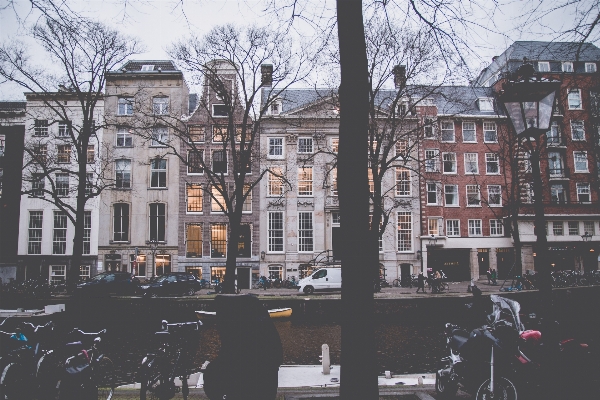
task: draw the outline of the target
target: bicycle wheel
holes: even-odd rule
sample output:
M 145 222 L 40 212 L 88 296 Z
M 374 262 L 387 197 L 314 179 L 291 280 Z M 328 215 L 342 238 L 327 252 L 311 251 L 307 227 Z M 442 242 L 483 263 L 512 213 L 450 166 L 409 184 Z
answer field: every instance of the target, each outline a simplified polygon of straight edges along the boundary
M 23 399 L 23 400 L 28 399 L 30 394 L 27 389 L 26 379 L 21 366 L 15 363 L 9 363 L 2 372 L 0 378 L 0 399 L 4 400 Z
M 109 357 L 105 357 L 93 368 L 94 380 L 97 390 L 97 400 L 110 400 L 114 394 L 115 384 L 114 366 L 112 361 Z
M 159 393 L 158 389 L 161 385 L 162 376 L 156 365 L 152 365 L 151 367 L 143 366 L 141 374 L 140 400 L 160 400 Z
M 400 281 L 398 279 L 394 279 L 392 283 L 392 286 L 395 287 L 399 287 L 400 285 Z

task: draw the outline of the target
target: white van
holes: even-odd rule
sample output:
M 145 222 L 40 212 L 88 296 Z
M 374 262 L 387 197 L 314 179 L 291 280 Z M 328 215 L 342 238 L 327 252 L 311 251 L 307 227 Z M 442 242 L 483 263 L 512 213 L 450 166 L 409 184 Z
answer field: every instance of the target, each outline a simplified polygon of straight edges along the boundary
M 341 268 L 322 268 L 317 270 L 307 277 L 300 280 L 299 283 L 299 291 L 309 294 L 313 293 L 314 291 L 341 290 Z

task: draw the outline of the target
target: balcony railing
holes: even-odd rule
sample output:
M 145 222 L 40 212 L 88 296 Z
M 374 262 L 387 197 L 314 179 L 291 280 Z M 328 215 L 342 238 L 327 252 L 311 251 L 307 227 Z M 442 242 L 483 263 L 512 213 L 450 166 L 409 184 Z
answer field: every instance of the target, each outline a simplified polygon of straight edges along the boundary
M 563 167 L 561 168 L 548 168 L 547 173 L 549 179 L 560 180 L 569 179 L 570 177 L 570 171 L 568 167 Z

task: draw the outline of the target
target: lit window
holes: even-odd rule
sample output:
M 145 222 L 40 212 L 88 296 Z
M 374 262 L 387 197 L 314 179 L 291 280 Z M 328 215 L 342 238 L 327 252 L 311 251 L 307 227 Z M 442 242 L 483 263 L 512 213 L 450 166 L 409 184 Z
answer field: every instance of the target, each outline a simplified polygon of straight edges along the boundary
M 91 277 L 91 266 L 89 265 L 82 265 L 81 267 L 80 265 L 80 270 L 79 279 L 83 281 Z M 83 253 L 86 254 L 90 254 L 88 253 Z
M 478 185 L 468 185 L 466 186 L 467 198 L 467 206 L 480 206 L 481 201 L 480 196 L 480 189 Z
M 71 159 L 71 146 L 69 145 L 58 145 L 57 148 L 57 162 L 60 163 L 70 163 Z
M 200 223 L 186 223 L 186 258 L 197 258 L 202 257 L 203 252 L 202 239 L 202 229 L 203 225 Z
M 577 201 L 581 203 L 588 203 L 591 201 L 590 192 L 590 184 L 588 183 L 578 183 L 576 184 L 577 194 Z
M 571 62 L 562 62 L 562 72 L 573 72 L 573 63 Z
M 581 141 L 585 140 L 584 121 L 578 120 L 571 120 L 572 139 L 575 141 Z
M 439 196 L 438 197 L 439 188 L 438 184 L 433 182 L 434 183 L 431 182 L 426 184 L 427 192 L 427 205 L 437 205 Z
M 165 115 L 169 113 L 169 98 L 167 97 L 154 97 L 153 100 L 153 113 L 157 115 Z
M 186 184 L 187 211 L 187 212 L 191 213 L 202 212 L 203 210 L 202 205 L 203 195 L 202 186 L 199 184 Z
M 67 230 L 67 216 L 66 212 L 62 211 L 54 211 L 53 238 L 53 249 L 52 254 L 66 254 Z
M 446 173 L 451 173 L 455 174 L 457 171 L 457 166 L 456 153 L 443 153 L 443 172 Z
M 580 109 L 582 108 L 581 95 L 581 91 L 578 89 L 569 89 L 568 92 L 568 108 L 571 109 Z
M 35 162 L 40 163 L 38 164 L 43 165 L 46 163 L 47 159 L 47 145 L 45 144 L 40 144 L 38 145 L 34 145 L 33 148 L 32 156 L 33 156 Z
M 211 213 L 221 213 L 227 210 L 227 205 L 225 200 L 224 195 L 220 189 L 220 187 L 215 185 L 216 186 L 212 186 L 211 192 L 212 196 L 211 197 Z
M 375 189 L 374 186 L 373 174 L 371 169 L 369 167 L 368 172 L 368 177 L 369 191 L 372 195 L 373 194 Z
M 211 258 L 225 258 L 227 253 L 227 225 L 222 223 L 212 223 L 211 226 Z
M 561 221 L 554 221 L 552 222 L 553 234 L 555 236 L 563 236 L 564 234 L 564 223 Z
M 486 158 L 486 174 L 498 174 L 500 173 L 499 164 L 499 157 L 497 153 L 487 153 L 485 154 Z
M 502 204 L 502 199 L 501 186 L 499 185 L 488 185 L 488 202 L 489 206 L 501 206 Z
M 284 153 L 283 150 L 283 138 L 278 137 L 280 138 L 273 137 L 268 139 L 269 141 L 269 145 L 268 154 L 269 158 L 283 158 Z
M 482 221 L 479 219 L 469 219 L 468 222 L 468 232 L 469 236 L 482 236 L 482 229 L 481 225 Z
M 28 254 L 41 254 L 42 233 L 43 215 L 43 211 L 29 211 L 28 241 Z
M 444 185 L 444 189 L 445 203 L 446 206 L 458 206 L 459 204 L 458 189 L 458 185 Z
M 239 237 L 237 248 L 237 256 L 246 258 L 251 257 L 252 253 L 251 251 L 252 245 L 252 224 L 240 224 Z
M 585 71 L 588 73 L 592 73 L 596 72 L 597 68 L 596 63 L 585 63 Z
M 411 183 L 410 181 L 411 177 L 410 170 L 406 168 L 396 168 L 396 196 L 411 196 Z
M 115 161 L 115 169 L 116 173 L 115 182 L 115 188 L 131 188 L 131 160 L 122 159 Z
M 454 142 L 455 140 L 454 126 L 454 122 L 450 121 L 442 121 L 441 124 L 441 140 L 447 142 Z
M 465 173 L 468 174 L 477 174 L 479 173 L 478 168 L 478 154 L 476 153 L 465 153 L 464 155 L 465 169 Z
M 460 235 L 460 220 L 446 220 L 446 232 L 447 236 L 452 237 L 459 237 Z
M 188 127 L 188 131 L 189 141 L 194 143 L 199 142 L 204 142 L 205 140 L 205 126 L 191 125 L 189 126 Z
M 133 145 L 133 137 L 129 128 L 123 127 L 119 127 L 118 129 L 117 127 L 116 140 L 116 146 L 119 147 L 132 147 Z
M 313 196 L 313 167 L 298 167 L 298 196 Z
M 435 149 L 430 149 L 432 150 L 425 150 L 425 172 L 439 172 L 439 150 Z
M 575 151 L 574 154 L 574 160 L 575 172 L 588 172 L 588 163 L 587 152 L 585 151 Z
M 538 62 L 538 72 L 550 72 L 550 66 L 549 62 L 545 61 L 547 62 Z
M 300 137 L 302 138 L 298 138 L 298 153 L 313 153 L 313 139 L 311 138 L 306 138 Z
M 412 212 L 398 212 L 398 252 L 412 252 Z
M 113 241 L 118 242 L 124 242 L 128 241 L 129 225 L 129 205 L 122 203 L 117 203 L 113 205 Z
M 489 143 L 495 143 L 498 141 L 497 136 L 497 128 L 496 123 L 492 122 L 484 122 L 483 124 L 484 142 Z
M 440 223 L 441 219 L 439 218 L 428 218 L 428 235 L 433 235 L 437 236 L 440 235 Z
M 117 114 L 122 116 L 125 115 L 133 115 L 133 109 L 134 99 L 130 97 L 122 97 L 118 99 L 118 107 Z
M 489 219 L 490 225 L 490 236 L 503 236 L 504 233 L 502 220 L 496 219 L 491 219 L 490 221 Z
M 568 233 L 571 237 L 572 236 L 580 235 L 579 228 L 579 222 L 577 221 L 568 221 Z
M 195 150 L 191 149 L 188 153 L 187 168 L 187 174 L 200 174 L 204 173 L 203 164 L 204 149 L 197 149 Z
M 271 212 L 268 212 L 268 252 L 283 252 L 284 248 L 284 243 L 283 239 L 284 235 L 284 226 L 283 211 L 275 211 Z
M 473 122 L 463 122 L 462 126 L 463 136 L 463 142 L 467 142 L 472 143 L 476 142 L 476 132 L 475 123 Z
M 336 154 L 338 153 L 339 145 L 339 138 L 332 138 L 331 141 L 331 148 L 333 153 Z
M 409 149 L 409 141 L 404 139 L 398 139 L 395 145 L 396 155 L 396 156 L 405 159 L 408 157 Z
M 151 160 L 151 166 L 150 171 L 151 175 L 150 188 L 167 188 L 166 182 L 167 172 L 167 161 L 164 159 L 157 159 L 159 158 Z
M 150 241 L 163 242 L 165 241 L 166 221 L 166 204 L 162 203 L 154 203 L 150 205 L 149 220 L 149 237 Z
M 282 196 L 284 193 L 284 186 L 282 170 L 280 167 L 272 167 L 268 174 L 268 196 Z
M 313 212 L 298 212 L 298 252 L 313 252 Z

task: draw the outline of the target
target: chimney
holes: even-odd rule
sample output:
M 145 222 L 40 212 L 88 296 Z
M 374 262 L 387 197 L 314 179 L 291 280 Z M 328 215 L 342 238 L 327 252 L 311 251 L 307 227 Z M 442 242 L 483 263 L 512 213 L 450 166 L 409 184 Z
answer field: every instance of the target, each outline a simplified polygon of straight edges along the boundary
M 406 84 L 406 66 L 404 65 L 398 65 L 393 68 L 393 70 L 395 89 L 399 89 L 405 86 Z
M 269 64 L 265 64 L 261 65 L 261 84 L 265 87 L 271 87 L 272 85 L 273 65 Z

